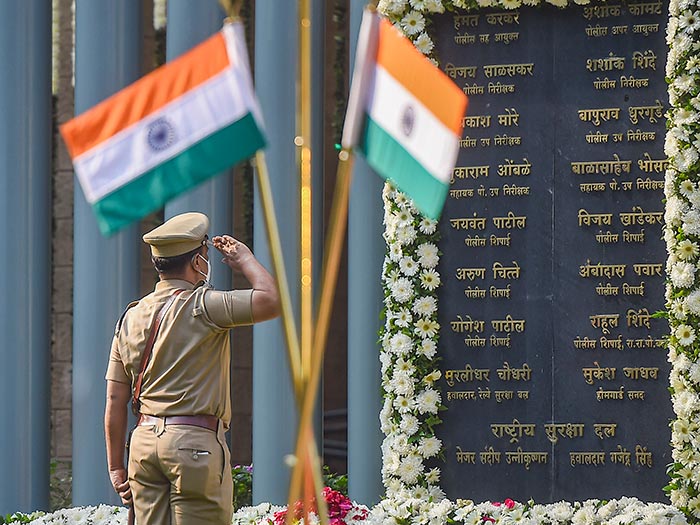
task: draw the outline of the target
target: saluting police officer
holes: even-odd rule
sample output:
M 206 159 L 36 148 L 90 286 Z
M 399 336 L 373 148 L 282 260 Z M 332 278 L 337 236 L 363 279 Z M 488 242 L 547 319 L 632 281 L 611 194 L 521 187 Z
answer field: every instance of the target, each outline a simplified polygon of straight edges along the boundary
M 129 306 L 116 327 L 107 372 L 107 401 L 105 415 L 105 432 L 109 474 L 113 485 L 125 504 L 133 502 L 137 525 L 167 525 L 230 524 L 232 513 L 232 482 L 229 451 L 224 436 L 231 418 L 230 393 L 230 356 L 229 329 L 266 320 L 279 316 L 279 300 L 274 279 L 256 259 L 246 245 L 227 235 L 214 237 L 211 244 L 223 254 L 223 262 L 246 277 L 253 287 L 249 290 L 215 291 L 209 285 L 210 266 L 208 254 L 208 218 L 200 213 L 186 213 L 174 217 L 142 237 L 150 245 L 153 263 L 160 278 L 153 292 Z M 127 473 L 124 462 L 128 404 L 135 389 L 140 390 L 137 401 L 138 421 L 131 438 Z M 146 363 L 142 362 L 144 351 L 150 345 L 152 349 Z M 156 332 L 152 344 L 147 344 L 151 332 Z

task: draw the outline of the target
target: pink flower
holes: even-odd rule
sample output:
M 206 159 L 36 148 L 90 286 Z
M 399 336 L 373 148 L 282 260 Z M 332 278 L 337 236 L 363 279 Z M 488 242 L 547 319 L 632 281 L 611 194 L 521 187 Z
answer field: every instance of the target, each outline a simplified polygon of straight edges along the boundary
M 515 507 L 516 503 L 512 499 L 508 498 L 504 501 L 504 505 L 509 509 L 513 509 Z

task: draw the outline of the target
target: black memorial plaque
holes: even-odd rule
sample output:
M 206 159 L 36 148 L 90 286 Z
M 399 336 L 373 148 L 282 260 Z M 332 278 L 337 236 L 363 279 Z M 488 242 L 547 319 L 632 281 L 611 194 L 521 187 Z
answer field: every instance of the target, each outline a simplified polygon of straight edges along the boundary
M 471 98 L 459 155 L 442 219 L 440 311 L 443 401 L 447 407 L 438 434 L 446 447 L 441 483 L 450 498 L 535 500 L 541 502 L 634 496 L 647 500 L 662 500 L 670 451 L 668 373 L 664 341 L 667 323 L 650 315 L 663 308 L 665 249 L 662 239 L 665 112 L 668 106 L 664 76 L 666 54 L 665 31 L 667 4 L 662 2 L 577 6 L 561 10 L 550 7 L 452 14 L 435 18 L 436 47 L 442 68 Z

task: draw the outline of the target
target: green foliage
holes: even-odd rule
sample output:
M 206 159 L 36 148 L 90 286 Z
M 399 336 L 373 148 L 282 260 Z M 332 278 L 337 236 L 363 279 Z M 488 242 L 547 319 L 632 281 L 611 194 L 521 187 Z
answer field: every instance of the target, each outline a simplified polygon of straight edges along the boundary
M 35 512 L 30 514 L 26 514 L 19 512 L 15 512 L 17 513 L 8 514 L 4 516 L 0 516 L 0 525 L 8 524 L 12 523 L 13 524 L 30 523 L 45 514 L 42 512 Z
M 234 511 L 246 506 L 252 505 L 252 466 L 242 465 L 237 465 L 232 468 L 233 486 L 233 503 Z

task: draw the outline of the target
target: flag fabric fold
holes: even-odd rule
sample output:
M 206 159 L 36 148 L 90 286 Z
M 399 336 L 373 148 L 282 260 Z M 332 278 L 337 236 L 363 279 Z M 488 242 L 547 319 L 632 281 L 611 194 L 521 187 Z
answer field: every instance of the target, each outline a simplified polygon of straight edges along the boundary
M 412 43 L 387 21 L 369 10 L 365 10 L 359 36 L 352 82 L 342 140 L 343 148 L 357 148 L 365 157 L 368 163 L 379 175 L 389 180 L 410 197 L 423 214 L 437 220 L 442 210 L 459 149 L 463 118 L 467 105 L 467 96 L 450 79 L 415 48 Z
M 183 55 L 159 68 L 63 125 L 61 131 L 87 202 L 93 207 L 101 233 L 108 235 L 160 208 L 169 200 L 250 156 L 265 145 L 261 114 L 252 84 L 242 24 L 225 24 L 222 30 Z

